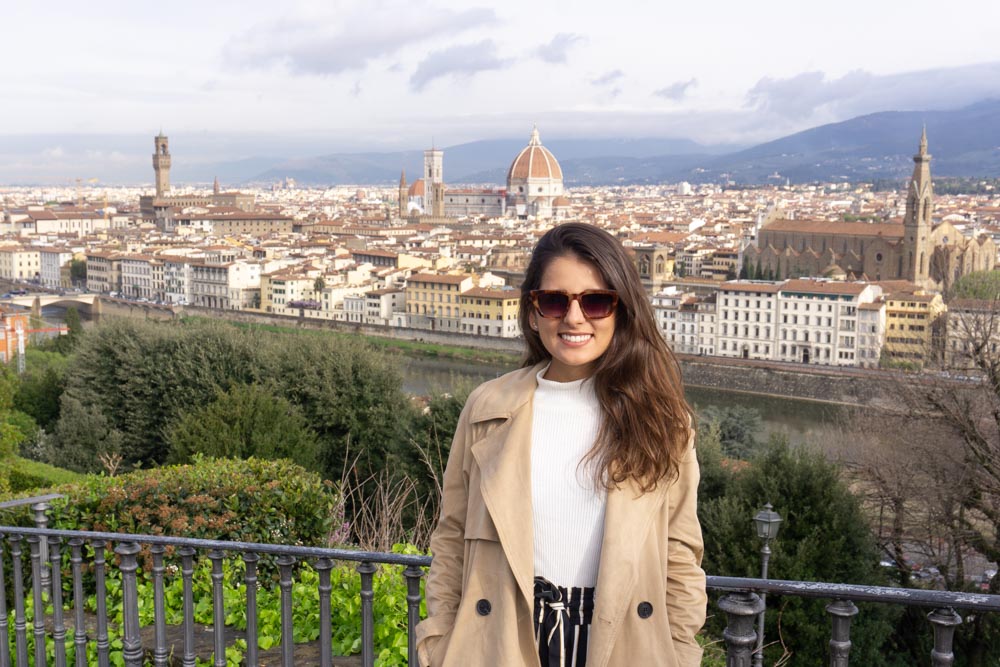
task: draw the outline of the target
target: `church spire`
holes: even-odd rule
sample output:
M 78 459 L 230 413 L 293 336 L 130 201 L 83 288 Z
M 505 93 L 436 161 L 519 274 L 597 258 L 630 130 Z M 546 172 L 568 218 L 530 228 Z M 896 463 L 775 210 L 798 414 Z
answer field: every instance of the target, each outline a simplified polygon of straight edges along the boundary
M 217 195 L 220 194 L 220 185 L 217 175 L 214 180 L 213 189 L 213 193 Z
M 401 169 L 401 175 L 399 185 L 400 188 L 405 188 L 407 184 L 405 173 L 405 169 Z
M 926 124 L 924 124 L 919 146 L 919 150 L 918 154 L 922 156 L 927 155 L 927 141 Z

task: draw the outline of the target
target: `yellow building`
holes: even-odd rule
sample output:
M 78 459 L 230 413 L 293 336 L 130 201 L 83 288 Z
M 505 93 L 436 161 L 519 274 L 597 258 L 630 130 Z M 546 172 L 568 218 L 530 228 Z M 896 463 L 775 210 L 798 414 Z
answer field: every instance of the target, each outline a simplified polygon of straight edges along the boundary
M 460 312 L 460 295 L 473 287 L 476 282 L 475 276 L 471 274 L 443 275 L 424 273 L 418 273 L 408 278 L 405 290 L 408 327 L 445 331 L 459 332 L 461 323 Z
M 461 333 L 508 338 L 517 337 L 520 333 L 518 318 L 520 291 L 513 288 L 485 288 L 475 287 L 462 293 L 459 298 L 461 310 Z
M 301 302 L 308 299 L 314 299 L 318 296 L 314 294 L 315 278 L 301 273 L 293 273 L 285 271 L 261 275 L 261 304 L 260 309 L 266 312 L 298 314 L 297 310 L 292 309 L 285 311 L 290 302 Z
M 926 366 L 934 357 L 934 345 L 941 318 L 946 309 L 940 294 L 930 294 L 923 291 L 891 293 L 886 299 L 886 341 L 883 347 L 883 358 L 896 362 L 906 362 Z

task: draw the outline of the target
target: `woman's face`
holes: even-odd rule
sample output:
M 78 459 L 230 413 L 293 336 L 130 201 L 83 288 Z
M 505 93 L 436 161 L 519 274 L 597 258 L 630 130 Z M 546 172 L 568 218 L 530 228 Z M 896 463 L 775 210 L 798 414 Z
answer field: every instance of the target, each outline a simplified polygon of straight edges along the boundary
M 567 382 L 589 377 L 593 372 L 597 361 L 609 347 L 615 331 L 615 315 L 600 319 L 587 320 L 582 311 L 578 300 L 573 299 L 565 316 L 561 318 L 542 318 L 534 309 L 530 315 L 530 323 L 538 331 L 542 344 L 551 356 L 551 364 L 545 375 L 545 379 L 561 382 Z M 565 255 L 553 259 L 543 273 L 538 289 L 545 290 L 560 290 L 573 294 L 592 289 L 609 289 L 596 266 L 573 255 Z

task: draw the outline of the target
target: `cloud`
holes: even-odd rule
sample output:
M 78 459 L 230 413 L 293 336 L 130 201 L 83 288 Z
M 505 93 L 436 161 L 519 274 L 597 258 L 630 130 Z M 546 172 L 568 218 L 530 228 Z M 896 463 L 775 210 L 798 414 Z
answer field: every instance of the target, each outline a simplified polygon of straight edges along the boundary
M 658 90 L 653 94 L 674 101 L 679 101 L 684 98 L 689 89 L 697 85 L 697 78 L 692 78 L 689 80 L 676 82 Z
M 596 78 L 591 80 L 591 83 L 596 86 L 601 86 L 608 85 L 622 78 L 625 74 L 619 68 L 608 72 Z
M 917 71 L 886 75 L 876 75 L 864 70 L 854 70 L 838 78 L 830 78 L 822 71 L 804 72 L 789 78 L 763 78 L 746 93 L 746 106 L 791 120 L 810 120 L 821 122 L 831 119 L 841 119 L 879 111 L 954 108 L 970 104 L 983 99 L 1000 96 L 1000 62 Z
M 563 64 L 567 62 L 567 57 L 569 49 L 579 43 L 587 41 L 582 35 L 571 33 L 560 33 L 555 35 L 551 41 L 536 48 L 534 54 L 544 61 L 556 64 Z
M 287 20 L 256 26 L 227 42 L 223 50 L 226 61 L 238 67 L 257 68 L 284 66 L 292 73 L 311 75 L 335 75 L 346 71 L 363 69 L 373 60 L 392 55 L 409 45 L 429 40 L 453 36 L 478 27 L 487 26 L 497 21 L 496 13 L 487 7 L 456 10 L 429 7 L 420 3 L 365 3 L 363 8 L 317 20 Z
M 352 97 L 359 97 L 362 91 L 361 80 L 356 80 L 351 90 Z
M 436 79 L 448 76 L 467 78 L 484 71 L 502 69 L 507 67 L 514 61 L 501 58 L 496 54 L 496 46 L 492 40 L 484 40 L 475 44 L 459 45 L 430 53 L 419 64 L 410 79 L 411 89 L 419 92 Z

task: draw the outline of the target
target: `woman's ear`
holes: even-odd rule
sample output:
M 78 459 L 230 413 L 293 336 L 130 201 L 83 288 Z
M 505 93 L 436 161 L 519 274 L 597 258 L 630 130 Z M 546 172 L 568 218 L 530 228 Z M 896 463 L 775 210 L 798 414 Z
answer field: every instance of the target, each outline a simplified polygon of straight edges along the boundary
M 537 331 L 538 327 L 537 322 L 534 315 L 529 315 L 529 325 L 531 329 Z

